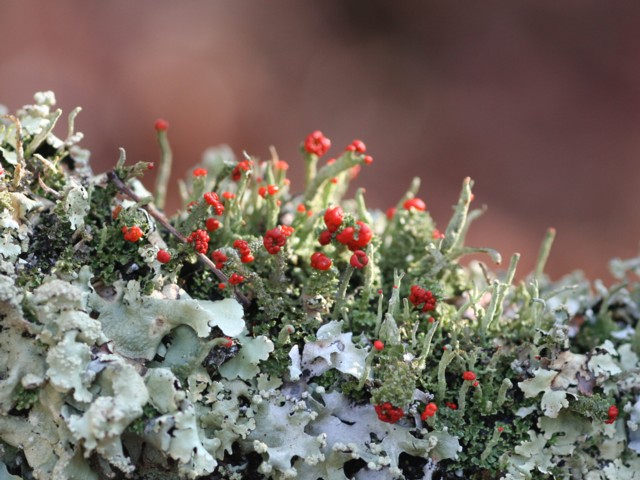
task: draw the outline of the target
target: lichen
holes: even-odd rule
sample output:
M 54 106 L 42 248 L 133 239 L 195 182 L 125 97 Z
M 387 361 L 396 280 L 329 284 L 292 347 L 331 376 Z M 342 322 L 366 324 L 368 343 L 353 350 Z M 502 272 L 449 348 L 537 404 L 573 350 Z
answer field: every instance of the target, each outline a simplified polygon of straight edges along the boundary
M 467 230 L 485 209 L 473 209 L 473 180 L 465 178 L 449 224 L 438 227 L 419 195 L 418 179 L 387 213 L 367 209 L 362 188 L 347 200 L 349 181 L 373 160 L 362 141 L 354 140 L 333 162 L 320 162 L 331 143 L 320 131 L 312 132 L 301 148 L 307 185 L 290 185 L 286 164 L 273 151 L 265 162 L 249 155 L 237 159 L 229 147 L 211 148 L 180 184 L 184 208 L 170 218 L 161 210 L 170 176 L 170 134 L 166 121 L 156 122 L 161 149 L 160 178 L 151 192 L 145 186 L 148 162 L 128 163 L 124 150 L 111 171 L 95 175 L 74 124 L 80 108 L 69 114 L 67 136 L 61 139 L 51 133 L 62 117 L 52 92 L 40 92 L 33 103 L 0 120 L 0 478 L 70 479 L 127 478 L 153 479 L 214 478 L 412 479 L 441 477 L 522 479 L 537 478 L 634 479 L 640 467 L 640 259 L 616 259 L 611 266 L 618 283 L 589 282 L 578 272 L 552 282 L 543 272 L 556 231 L 546 232 L 534 272 L 515 282 L 519 254 L 513 254 L 502 272 L 476 260 L 463 266 L 460 257 L 479 253 L 498 265 L 502 255 L 489 248 L 466 245 Z

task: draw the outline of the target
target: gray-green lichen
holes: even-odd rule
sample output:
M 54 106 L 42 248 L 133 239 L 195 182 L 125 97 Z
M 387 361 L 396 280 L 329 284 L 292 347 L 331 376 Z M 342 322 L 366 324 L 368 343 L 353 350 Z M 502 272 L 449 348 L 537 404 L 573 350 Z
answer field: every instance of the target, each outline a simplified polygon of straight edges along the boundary
M 542 273 L 555 232 L 547 233 L 535 272 L 514 285 L 517 253 L 506 272 L 494 272 L 476 261 L 463 268 L 456 260 L 469 253 L 485 253 L 497 264 L 501 258 L 495 250 L 465 246 L 468 225 L 485 211 L 471 209 L 473 181 L 465 178 L 452 220 L 441 232 L 417 197 L 420 181 L 414 181 L 393 215 L 367 211 L 361 190 L 354 200 L 343 199 L 350 179 L 370 160 L 357 141 L 334 161 L 320 167 L 323 145 L 315 131 L 302 148 L 309 184 L 292 190 L 286 177 L 287 165 L 275 156 L 264 163 L 248 155 L 238 161 L 228 147 L 208 150 L 197 170 L 180 184 L 185 209 L 170 219 L 153 206 L 166 192 L 148 192 L 139 179 L 149 164 L 126 165 L 124 151 L 110 173 L 94 175 L 74 124 L 79 108 L 70 113 L 65 139 L 51 133 L 63 123 L 52 92 L 36 93 L 35 103 L 0 119 L 0 478 L 45 480 L 120 478 L 159 479 L 208 478 L 411 479 L 452 478 L 487 479 L 584 478 L 590 480 L 635 479 L 640 468 L 640 291 L 637 259 L 615 260 L 611 268 L 619 282 L 608 288 L 600 282 L 589 283 L 578 272 L 553 283 Z M 163 158 L 168 156 L 167 131 L 161 130 Z M 355 267 L 364 255 L 369 262 L 362 269 Z

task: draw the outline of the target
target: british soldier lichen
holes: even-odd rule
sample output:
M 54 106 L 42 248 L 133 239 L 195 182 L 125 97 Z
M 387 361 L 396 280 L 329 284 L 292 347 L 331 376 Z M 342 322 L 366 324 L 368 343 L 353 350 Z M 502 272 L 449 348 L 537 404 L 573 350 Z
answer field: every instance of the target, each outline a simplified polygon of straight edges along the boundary
M 416 181 L 386 214 L 367 209 L 363 189 L 346 199 L 349 182 L 374 162 L 362 140 L 355 140 L 330 158 L 332 141 L 318 130 L 302 141 L 300 166 L 280 160 L 274 148 L 266 161 L 246 154 L 238 160 L 227 147 L 207 150 L 199 164 L 189 166 L 179 186 L 184 208 L 170 219 L 161 211 L 172 183 L 168 122 L 160 120 L 155 124 L 160 150 L 155 191 L 149 192 L 142 183 L 151 163 L 128 163 L 122 150 L 111 171 L 94 175 L 74 127 L 79 108 L 70 113 L 66 138 L 51 133 L 64 123 L 52 92 L 37 93 L 35 102 L 0 120 L 0 474 L 14 478 L 98 479 L 128 474 L 135 478 L 348 478 L 423 478 L 444 477 L 524 479 L 539 478 L 631 479 L 640 469 L 640 315 L 637 259 L 615 261 L 611 266 L 620 282 L 608 289 L 577 274 L 553 283 L 543 272 L 556 230 L 547 231 L 534 272 L 514 286 L 518 254 L 514 254 L 505 272 L 495 272 L 477 261 L 463 267 L 457 259 L 472 252 L 500 264 L 498 252 L 464 244 L 469 226 L 485 209 L 473 209 L 472 180 L 465 178 L 449 225 L 437 227 L 427 208 L 433 202 Z M 290 168 L 305 169 L 306 185 L 295 185 L 286 177 Z

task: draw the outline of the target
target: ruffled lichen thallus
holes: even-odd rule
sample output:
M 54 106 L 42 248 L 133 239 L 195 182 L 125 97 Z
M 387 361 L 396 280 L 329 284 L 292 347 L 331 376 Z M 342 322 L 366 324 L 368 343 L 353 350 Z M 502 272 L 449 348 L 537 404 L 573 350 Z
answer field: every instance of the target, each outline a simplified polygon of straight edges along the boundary
M 0 120 L 0 479 L 261 479 L 499 479 L 577 478 L 592 480 L 633 479 L 640 470 L 640 316 L 639 259 L 612 261 L 616 284 L 590 283 L 578 272 L 554 282 L 543 272 L 556 231 L 546 232 L 534 273 L 516 276 L 518 253 L 504 266 L 495 250 L 466 246 L 467 230 L 486 208 L 473 208 L 472 180 L 465 178 L 450 220 L 436 227 L 418 180 L 385 212 L 366 209 L 363 188 L 347 198 L 348 187 L 362 168 L 376 168 L 363 140 L 337 147 L 319 130 L 302 140 L 300 159 L 281 160 L 273 148 L 265 159 L 245 154 L 237 159 L 228 147 L 209 148 L 178 183 L 172 180 L 169 122 L 154 123 L 160 149 L 157 164 L 128 162 L 122 149 L 110 172 L 94 173 L 75 127 L 78 108 L 64 120 L 51 92 L 36 93 L 35 102 Z M 164 213 L 167 190 L 178 187 L 184 206 L 171 217 Z M 288 181 L 290 163 L 307 177 L 304 186 Z M 471 253 L 474 261 L 458 262 Z

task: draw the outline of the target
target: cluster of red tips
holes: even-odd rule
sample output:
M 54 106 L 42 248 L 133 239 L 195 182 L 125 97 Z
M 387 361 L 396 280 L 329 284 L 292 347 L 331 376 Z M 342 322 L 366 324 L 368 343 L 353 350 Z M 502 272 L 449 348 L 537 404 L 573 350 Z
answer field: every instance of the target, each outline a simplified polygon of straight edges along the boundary
M 504 427 L 500 427 L 502 426 L 498 427 L 497 426 L 497 431 L 501 433 L 504 431 Z
M 251 263 L 254 259 L 251 251 L 247 241 L 240 239 L 234 240 L 233 246 L 238 252 L 241 258 L 241 263 Z
M 207 175 L 208 173 L 206 169 L 202 168 L 198 168 L 193 170 L 193 176 L 198 177 L 203 177 Z
M 421 419 L 424 421 L 428 418 L 433 417 L 437 411 L 438 409 L 437 405 L 435 403 L 431 402 L 432 403 L 427 404 L 424 410 L 421 415 Z
M 394 424 L 404 416 L 404 412 L 402 408 L 394 407 L 390 402 L 386 402 L 374 406 L 377 415 L 380 420 L 384 422 Z
M 426 312 L 433 311 L 436 307 L 437 299 L 430 290 L 426 290 L 422 288 L 417 285 L 412 285 L 410 291 L 409 302 L 419 309 L 422 304 L 422 312 Z
M 242 176 L 242 172 L 250 171 L 252 166 L 252 162 L 248 160 L 243 160 L 236 165 L 231 173 L 231 177 L 233 181 L 239 181 Z
M 224 198 L 228 200 L 235 198 L 236 196 L 235 194 L 231 192 L 226 191 L 222 193 L 223 198 Z
M 613 424 L 616 420 L 619 414 L 619 410 L 615 405 L 611 405 L 609 408 L 608 413 L 608 419 L 604 422 L 607 424 Z
M 344 213 L 340 205 L 332 208 L 327 208 L 324 215 L 324 222 L 327 227 L 327 231 L 331 233 L 337 231 L 343 222 Z
M 437 240 L 442 239 L 446 236 L 437 228 L 433 230 L 432 235 L 433 240 Z
M 282 232 L 285 236 L 286 237 L 290 237 L 293 233 L 295 229 L 294 228 L 294 227 L 286 225 L 280 225 L 279 227 Z
M 389 207 L 386 212 L 386 216 L 388 220 L 392 220 L 395 215 L 396 211 L 396 207 Z
M 321 156 L 325 154 L 331 146 L 331 142 L 321 131 L 317 130 L 306 137 L 304 144 L 304 149 L 307 153 L 316 155 Z
M 284 171 L 288 170 L 289 166 L 289 165 L 286 161 L 282 160 L 279 160 L 274 163 L 274 167 L 276 170 L 280 170 Z
M 115 220 L 117 219 L 119 215 L 122 210 L 122 205 L 117 205 L 112 212 L 112 219 Z
M 234 343 L 232 338 L 228 337 L 224 337 L 226 338 L 226 342 L 222 345 L 226 348 L 229 348 L 233 346 Z
M 171 259 L 171 254 L 167 251 L 163 249 L 159 250 L 156 257 L 158 261 L 159 262 L 163 264 L 169 263 Z
M 373 232 L 367 224 L 361 221 L 356 221 L 356 227 L 346 227 L 336 235 L 336 240 L 340 243 L 346 245 L 352 252 L 363 248 L 367 246 L 373 237 Z
M 479 380 L 478 382 L 477 380 L 473 382 L 472 386 L 476 388 L 480 385 Z
M 218 250 L 216 250 L 211 254 L 211 258 L 215 264 L 215 265 L 217 269 L 222 269 L 225 265 L 228 260 L 228 257 L 222 252 Z
M 258 192 L 258 193 L 262 198 L 266 198 L 268 196 L 273 196 L 278 193 L 279 189 L 279 187 L 275 185 L 271 184 L 268 185 L 259 187 Z
M 232 285 L 237 285 L 243 282 L 244 282 L 245 278 L 243 276 L 236 273 L 233 273 L 229 279 L 229 283 Z
M 298 213 L 304 213 L 306 212 L 306 208 L 304 204 L 299 204 L 296 209 Z
M 329 270 L 332 264 L 332 260 L 324 254 L 320 252 L 317 252 L 311 255 L 311 267 L 317 270 L 324 271 Z
M 277 254 L 281 249 L 285 245 L 287 236 L 283 232 L 280 227 L 277 227 L 268 231 L 263 238 L 263 244 L 268 253 L 273 254 Z
M 384 349 L 384 345 L 385 346 L 383 342 L 379 340 L 375 340 L 373 343 L 373 348 L 378 351 L 382 351 Z
M 157 132 L 165 131 L 169 129 L 169 124 L 166 120 L 162 119 L 156 119 L 154 127 Z
M 205 202 L 211 206 L 212 206 L 216 215 L 222 215 L 224 212 L 224 206 L 216 192 L 208 192 L 203 195 Z
M 361 250 L 356 250 L 352 255 L 350 259 L 350 265 L 357 269 L 361 269 L 365 267 L 368 263 L 369 259 L 365 252 Z
M 124 240 L 130 242 L 135 243 L 142 238 L 144 234 L 140 228 L 136 225 L 129 227 L 123 226 L 121 230 L 124 236 Z
M 187 243 L 193 243 L 196 251 L 202 254 L 206 254 L 208 250 L 208 245 L 210 238 L 208 234 L 204 229 L 198 229 L 192 232 L 187 239 Z
M 366 151 L 366 145 L 361 140 L 355 139 L 351 144 L 347 146 L 345 150 L 357 153 L 365 153 Z
M 206 229 L 210 232 L 214 232 L 218 229 L 220 228 L 221 224 L 217 219 L 211 217 L 207 219 L 205 223 L 206 227 Z
M 465 371 L 462 376 L 463 380 L 468 381 L 472 381 L 476 380 L 476 376 L 474 372 L 470 371 Z
M 403 203 L 403 207 L 405 210 L 412 211 L 412 210 L 419 211 L 425 211 L 427 207 L 426 208 L 426 204 L 422 199 L 418 198 L 412 198 L 407 200 Z
M 458 408 L 457 404 L 453 402 L 446 402 L 445 405 L 449 408 L 453 410 L 457 410 Z

